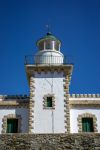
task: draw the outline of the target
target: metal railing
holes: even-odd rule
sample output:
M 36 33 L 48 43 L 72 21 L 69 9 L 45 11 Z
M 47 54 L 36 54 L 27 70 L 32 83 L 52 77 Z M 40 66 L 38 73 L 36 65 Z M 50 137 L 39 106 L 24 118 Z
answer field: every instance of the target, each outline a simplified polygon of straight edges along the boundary
M 71 64 L 68 58 L 66 60 L 66 56 L 62 57 L 63 56 L 51 56 L 53 55 L 48 56 L 36 55 L 29 55 L 25 56 L 25 65 L 30 65 L 34 64 L 39 65 L 54 65 L 67 64 Z

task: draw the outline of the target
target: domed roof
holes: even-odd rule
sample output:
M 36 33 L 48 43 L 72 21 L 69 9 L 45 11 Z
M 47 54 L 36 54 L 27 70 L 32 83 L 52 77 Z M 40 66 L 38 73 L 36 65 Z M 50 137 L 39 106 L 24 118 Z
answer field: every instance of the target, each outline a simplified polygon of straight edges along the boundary
M 49 40 L 57 41 L 60 45 L 61 44 L 60 40 L 58 40 L 55 36 L 50 33 L 52 32 L 48 32 L 44 37 L 39 39 L 37 42 L 37 46 L 38 46 L 40 42 L 50 39 Z

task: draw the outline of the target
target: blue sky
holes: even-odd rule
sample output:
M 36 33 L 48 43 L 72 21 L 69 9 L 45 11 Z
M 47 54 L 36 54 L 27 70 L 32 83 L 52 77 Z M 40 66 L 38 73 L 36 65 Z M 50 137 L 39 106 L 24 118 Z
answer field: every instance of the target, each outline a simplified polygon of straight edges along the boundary
M 62 41 L 62 45 L 61 52 L 68 57 L 70 56 L 71 61 L 74 62 L 74 68 L 70 88 L 70 93 L 100 93 L 100 33 L 100 0 L 0 0 L 0 94 L 29 94 L 29 89 L 27 80 L 25 72 L 24 61 L 24 56 L 29 54 L 33 55 L 37 52 L 36 42 L 38 39 L 46 34 L 46 27 L 45 29 L 46 24 L 50 24 L 52 33 Z

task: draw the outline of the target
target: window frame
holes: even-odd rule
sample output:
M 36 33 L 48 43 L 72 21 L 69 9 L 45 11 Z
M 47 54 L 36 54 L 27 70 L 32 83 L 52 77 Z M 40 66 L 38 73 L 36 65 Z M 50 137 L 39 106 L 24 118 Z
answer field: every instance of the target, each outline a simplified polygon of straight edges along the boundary
M 47 94 L 43 96 L 43 109 L 55 109 L 55 98 L 54 94 Z M 52 98 L 52 107 L 49 107 L 47 103 L 47 99 L 49 98 Z
M 21 133 L 22 120 L 21 115 L 13 114 L 9 114 L 5 116 L 2 118 L 2 131 L 0 132 L 5 133 L 7 133 L 7 119 L 18 119 L 18 132 L 16 133 Z
M 84 114 L 79 114 L 77 119 L 78 123 L 78 132 L 81 133 L 82 133 L 82 118 L 87 118 L 85 117 L 89 118 L 93 118 L 93 126 L 95 134 L 97 131 L 98 133 L 97 124 L 97 119 L 95 115 L 90 113 L 82 113 Z

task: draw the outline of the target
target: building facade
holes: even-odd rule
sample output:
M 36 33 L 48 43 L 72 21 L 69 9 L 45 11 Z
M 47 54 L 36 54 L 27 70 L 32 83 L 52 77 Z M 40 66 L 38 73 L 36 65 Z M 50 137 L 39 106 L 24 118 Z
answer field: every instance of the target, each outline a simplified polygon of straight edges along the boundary
M 25 61 L 25 65 L 27 77 L 30 89 L 30 96 L 28 97 L 27 95 L 21 96 L 15 95 L 17 96 L 1 95 L 0 98 L 0 133 L 40 133 L 38 134 L 47 133 L 72 133 L 89 132 L 93 132 L 100 133 L 100 94 L 74 94 L 70 95 L 69 89 L 71 77 L 73 69 L 73 64 L 67 63 L 66 64 L 64 55 L 60 52 L 61 42 L 54 36 L 50 33 L 47 33 L 47 35 L 37 41 L 38 51 L 34 56 L 26 56 Z

